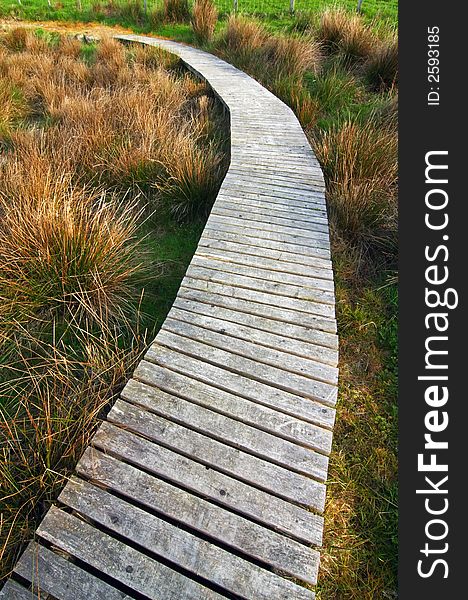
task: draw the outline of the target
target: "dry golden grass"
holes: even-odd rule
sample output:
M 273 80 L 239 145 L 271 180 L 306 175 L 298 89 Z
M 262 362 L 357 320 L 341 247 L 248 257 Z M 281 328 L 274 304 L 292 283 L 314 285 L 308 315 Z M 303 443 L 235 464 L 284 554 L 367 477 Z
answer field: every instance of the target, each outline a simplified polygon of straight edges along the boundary
M 367 120 L 364 124 L 348 121 L 316 136 L 314 142 L 314 149 L 321 163 L 328 181 L 327 194 L 332 232 L 354 246 L 359 252 L 362 258 L 369 252 L 381 250 L 394 252 L 396 242 L 397 220 L 397 199 L 396 192 L 398 168 L 397 155 L 397 134 L 391 127 L 383 127 L 380 121 L 374 117 Z
M 216 47 L 222 57 L 242 68 L 269 88 L 274 88 L 275 83 L 283 79 L 294 81 L 300 80 L 306 71 L 317 72 L 320 68 L 322 59 L 319 44 L 309 36 L 298 36 L 276 35 L 271 34 L 259 23 L 240 16 L 231 15 L 228 20 L 227 25 Z
M 356 14 L 351 14 L 345 10 L 340 8 L 323 10 L 315 35 L 320 42 L 328 54 L 339 53 L 347 64 L 361 61 L 370 56 L 377 42 L 377 37 L 373 29 L 365 23 L 361 16 Z
M 379 92 L 390 90 L 398 86 L 398 42 L 395 36 L 379 43 L 374 49 L 364 66 L 364 75 L 368 83 L 373 90 Z
M 184 23 L 190 21 L 190 8 L 189 10 L 188 0 L 164 0 L 163 7 L 163 17 L 165 22 L 174 23 Z
M 218 11 L 212 0 L 196 0 L 192 10 L 192 27 L 196 41 L 202 44 L 208 43 L 212 40 L 218 18 Z

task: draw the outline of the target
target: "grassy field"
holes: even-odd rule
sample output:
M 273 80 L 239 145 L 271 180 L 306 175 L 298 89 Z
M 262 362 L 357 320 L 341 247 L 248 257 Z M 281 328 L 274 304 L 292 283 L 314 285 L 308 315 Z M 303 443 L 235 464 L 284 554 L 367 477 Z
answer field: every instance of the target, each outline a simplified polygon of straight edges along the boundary
M 23 7 L 14 6 L 15 13 L 37 19 L 90 20 L 123 26 L 197 44 L 235 64 L 261 81 L 295 110 L 325 171 L 330 220 L 340 342 L 340 382 L 337 420 L 329 473 L 325 535 L 318 589 L 319 600 L 367 600 L 396 598 L 397 530 L 397 263 L 396 224 L 398 79 L 397 75 L 396 2 L 363 2 L 364 17 L 341 11 L 279 16 L 258 22 L 242 18 L 212 22 L 213 34 L 199 40 L 188 21 L 176 23 L 160 15 L 148 22 L 135 4 L 118 7 L 115 3 L 103 11 L 103 4 L 87 13 L 63 2 L 51 11 L 42 4 L 40 12 L 23 0 Z M 181 263 L 190 259 L 200 227 L 195 222 L 189 231 L 171 219 L 158 229 L 158 256 Z M 180 272 L 167 266 L 167 275 L 146 285 L 147 293 L 158 299 L 153 317 L 160 322 L 175 293 Z M 72 31 L 93 30 L 93 25 L 62 25 Z M 12 1 L 0 0 L 4 15 L 11 10 Z
M 124 0 L 51 0 L 50 6 L 46 0 L 0 0 L 0 16 L 37 20 L 50 19 L 54 20 L 95 21 L 105 22 L 110 24 L 117 23 L 129 26 L 137 24 L 139 28 L 155 30 L 158 26 L 153 16 L 162 8 L 164 0 L 148 0 L 146 16 L 143 9 L 143 0 L 139 0 L 129 3 Z M 257 16 L 277 26 L 283 26 L 291 21 L 289 0 L 238 0 L 238 12 Z M 366 19 L 378 18 L 396 25 L 398 6 L 397 0 L 363 0 L 361 11 Z M 350 11 L 356 11 L 357 0 L 338 0 L 332 3 L 328 0 L 295 0 L 295 14 L 316 13 L 331 5 L 342 7 Z M 214 3 L 222 17 L 233 11 L 233 0 L 215 0 Z M 119 17 L 115 17 L 117 7 L 121 8 Z M 189 0 L 189 5 L 193 4 L 194 0 Z

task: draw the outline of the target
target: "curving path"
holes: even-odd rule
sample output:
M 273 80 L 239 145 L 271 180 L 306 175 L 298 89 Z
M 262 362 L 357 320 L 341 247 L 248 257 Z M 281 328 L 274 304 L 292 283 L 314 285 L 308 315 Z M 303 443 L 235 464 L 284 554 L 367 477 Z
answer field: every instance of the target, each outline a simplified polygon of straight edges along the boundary
M 81 459 L 72 478 L 37 529 L 37 541 L 30 544 L 15 568 L 15 574 L 0 593 L 1 599 L 31 599 L 28 581 L 58 600 L 149 598 L 157 600 L 240 598 L 251 600 L 312 599 L 318 571 L 328 464 L 337 393 L 337 345 L 334 289 L 323 178 L 317 161 L 293 112 L 252 78 L 212 55 L 174 42 L 124 34 L 117 39 L 157 45 L 177 54 L 194 73 L 207 80 L 229 111 L 231 126 L 231 163 L 196 252 L 163 327 Z

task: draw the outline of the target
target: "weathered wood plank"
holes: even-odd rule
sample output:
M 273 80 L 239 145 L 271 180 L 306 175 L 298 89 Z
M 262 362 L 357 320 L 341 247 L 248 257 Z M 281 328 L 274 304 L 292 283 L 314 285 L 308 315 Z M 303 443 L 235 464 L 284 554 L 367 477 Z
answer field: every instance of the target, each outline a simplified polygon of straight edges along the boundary
M 242 338 L 248 334 L 248 339 L 269 347 L 286 349 L 292 354 L 313 358 L 333 366 L 337 365 L 338 356 L 336 335 L 298 325 L 290 324 L 266 317 L 258 316 L 216 305 L 216 295 L 206 298 L 200 293 L 194 291 L 191 299 L 178 296 L 172 307 L 184 310 L 230 322 L 238 326 L 230 330 L 231 335 Z
M 192 429 L 197 432 L 266 460 L 300 473 L 313 476 L 316 469 L 315 453 L 309 449 L 290 442 L 245 423 L 228 417 L 142 382 L 131 378 L 122 391 L 121 397 L 128 402 L 147 409 L 164 418 Z M 329 453 L 331 445 L 331 432 L 325 429 L 321 430 L 316 429 L 316 449 L 322 453 Z
M 15 567 L 15 572 L 32 583 L 34 588 L 39 588 L 42 593 L 36 597 L 42 598 L 44 592 L 48 593 L 58 600 L 131 600 L 130 596 L 115 588 L 52 551 L 36 543 L 31 542 Z M 31 591 L 27 597 L 31 600 Z
M 245 214 L 249 211 L 254 214 L 269 216 L 287 220 L 307 223 L 312 220 L 319 222 L 328 222 L 326 209 L 316 205 L 305 208 L 295 207 L 289 204 L 273 203 L 268 201 L 268 199 L 263 200 L 259 199 L 255 200 L 237 197 L 235 198 L 219 195 L 212 210 L 241 211 Z
M 233 219 L 231 224 L 227 221 L 222 222 L 214 216 L 209 218 L 205 227 L 206 230 L 222 231 L 238 233 L 241 232 L 243 237 L 250 238 L 254 238 L 258 240 L 266 240 L 295 245 L 316 248 L 320 248 L 323 250 L 329 250 L 329 239 L 327 234 L 311 232 L 305 237 L 295 233 L 268 230 L 265 228 L 261 229 L 249 227 L 247 223 L 236 224 Z
M 255 264 L 241 264 L 235 258 L 232 262 L 228 256 L 207 256 L 201 253 L 194 256 L 191 264 L 203 268 L 215 270 L 220 270 L 256 279 L 261 279 L 278 283 L 290 286 L 296 286 L 302 289 L 319 290 L 330 293 L 325 298 L 334 299 L 334 285 L 332 280 L 315 277 L 309 274 L 298 274 L 267 268 L 261 265 L 259 260 L 255 261 Z M 281 264 L 277 264 L 277 268 L 281 268 Z
M 233 288 L 237 289 L 233 297 L 238 297 L 262 304 L 266 304 L 303 313 L 307 315 L 314 315 L 334 321 L 335 311 L 334 304 L 330 302 L 330 296 L 319 290 L 310 292 L 310 297 L 307 290 L 301 293 L 301 288 L 289 286 L 254 278 L 194 266 L 189 268 L 182 284 L 189 286 L 192 280 L 204 282 L 206 291 L 215 291 L 214 284 L 219 284 L 229 289 Z
M 301 227 L 299 223 L 273 223 L 267 218 L 256 220 L 251 213 L 248 218 L 243 218 L 236 215 L 230 215 L 226 216 L 213 211 L 208 219 L 210 223 L 228 224 L 239 227 L 240 229 L 247 228 L 250 235 L 250 229 L 265 231 L 286 235 L 292 235 L 296 238 L 303 238 L 314 241 L 319 240 L 327 242 L 329 241 L 328 225 L 311 221 L 308 223 L 308 227 Z
M 260 600 L 268 600 L 272 597 L 285 600 L 292 597 L 303 600 L 310 599 L 310 592 L 288 580 L 278 576 L 169 523 L 101 489 L 81 480 L 72 479 L 61 493 L 60 501 L 113 532 L 129 540 L 145 550 L 158 555 L 178 566 L 246 600 L 256 597 Z
M 272 348 L 248 339 L 248 331 L 245 339 L 234 337 L 229 334 L 230 323 L 221 321 L 215 322 L 208 317 L 199 317 L 195 314 L 172 309 L 163 325 L 163 330 L 186 337 L 238 355 L 300 375 L 319 381 L 337 385 L 338 372 L 336 368 L 318 361 L 286 352 L 278 348 Z M 206 328 L 207 322 L 211 327 Z
M 218 234 L 210 238 L 209 234 L 204 234 L 200 240 L 197 252 L 205 253 L 205 248 L 224 250 L 236 253 L 242 259 L 244 254 L 250 256 L 280 261 L 284 263 L 291 263 L 302 266 L 304 268 L 314 268 L 327 271 L 332 277 L 331 261 L 325 258 L 313 256 L 306 256 L 299 253 L 272 249 L 259 246 L 248 245 L 241 243 L 237 240 L 225 240 L 219 239 Z
M 303 277 L 307 280 L 325 280 L 327 283 L 320 282 L 320 285 L 326 285 L 328 290 L 334 290 L 333 277 L 332 271 L 328 268 L 316 267 L 267 257 L 233 251 L 230 249 L 219 249 L 215 247 L 205 246 L 200 246 L 197 250 L 197 259 L 205 257 L 234 264 L 257 268 L 260 270 L 268 271 L 270 277 L 282 277 L 290 274 Z
M 255 269 L 233 263 L 224 266 L 222 261 L 200 257 L 193 260 L 187 271 L 187 277 L 191 278 L 217 282 L 250 290 L 278 297 L 271 303 L 289 305 L 291 300 L 306 301 L 298 304 L 305 313 L 310 309 L 309 302 L 314 304 L 314 311 L 333 319 L 335 300 L 334 291 L 321 287 L 297 285 L 297 281 L 293 283 L 289 281 L 277 281 L 277 277 L 270 279 L 266 279 L 269 272 L 258 269 L 256 274 Z M 328 288 L 328 284 L 323 284 Z
M 211 215 L 215 215 L 225 218 L 236 218 L 242 220 L 242 222 L 253 222 L 257 227 L 262 227 L 264 223 L 308 231 L 320 231 L 328 233 L 329 229 L 326 216 L 321 216 L 320 214 L 298 215 L 290 215 L 286 216 L 286 211 L 274 213 L 270 210 L 262 210 L 257 207 L 250 207 L 238 203 L 236 206 L 221 202 L 214 205 Z
M 286 536 L 266 528 L 197 496 L 185 491 L 134 467 L 102 453 L 96 449 L 88 448 L 77 466 L 77 472 L 88 479 L 152 510 L 224 545 L 229 546 L 245 555 L 298 579 L 312 584 L 316 582 L 319 555 L 317 551 Z M 315 545 L 321 545 L 321 532 L 318 527 L 316 531 Z
M 324 423 L 320 426 L 304 421 L 252 401 L 230 393 L 197 380 L 191 377 L 146 361 L 141 361 L 134 375 L 138 380 L 170 394 L 234 419 L 281 438 L 316 450 L 328 447 L 331 432 L 325 428 L 331 426 L 333 415 L 329 415 L 329 419 L 323 419 Z
M 204 600 L 222 598 L 221 595 L 184 576 L 118 540 L 104 533 L 84 521 L 66 513 L 56 507 L 52 506 L 37 530 L 39 536 L 123 584 L 153 600 L 180 600 L 181 593 L 186 600 Z
M 205 238 L 220 240 L 231 241 L 241 245 L 249 246 L 251 249 L 250 251 L 254 253 L 253 248 L 260 247 L 279 251 L 285 254 L 289 253 L 303 255 L 307 257 L 315 257 L 321 259 L 330 260 L 330 253 L 328 249 L 299 244 L 295 244 L 268 239 L 249 236 L 245 236 L 240 232 L 224 231 L 226 230 L 210 228 L 205 230 L 200 238 L 202 244 Z
M 8 579 L 5 583 L 0 591 L 0 600 L 33 600 L 38 597 L 34 592 L 24 587 L 12 579 Z
M 230 371 L 235 374 L 260 382 L 287 392 L 315 400 L 332 407 L 336 404 L 337 394 L 337 389 L 335 385 L 311 379 L 247 358 L 232 353 L 170 332 L 162 328 L 157 337 L 156 342 L 148 351 L 145 358 L 151 359 L 155 352 L 155 347 L 163 345 L 184 354 Z
M 271 529 L 288 534 L 297 540 L 306 541 L 317 538 L 317 528 L 323 525 L 323 519 L 310 511 L 237 480 L 213 469 L 208 469 L 203 465 L 132 433 L 124 430 L 106 421 L 102 425 L 93 438 L 92 444 L 105 453 L 129 463 L 188 491 L 194 492 L 200 496 Z M 316 508 L 317 512 L 323 512 L 324 501 Z
M 334 422 L 334 409 L 328 406 L 302 397 L 250 378 L 242 376 L 198 359 L 184 355 L 167 347 L 154 344 L 145 356 L 146 360 L 192 377 L 210 385 L 251 400 L 318 425 Z M 138 369 L 134 372 L 137 376 Z
M 108 421 L 121 426 L 196 461 L 249 484 L 287 500 L 312 508 L 320 505 L 325 495 L 323 483 L 299 474 L 212 439 L 188 428 L 141 409 L 139 407 L 119 399 L 114 405 L 108 416 Z M 314 476 L 324 482 L 326 475 L 327 457 L 309 450 L 315 460 L 315 469 Z

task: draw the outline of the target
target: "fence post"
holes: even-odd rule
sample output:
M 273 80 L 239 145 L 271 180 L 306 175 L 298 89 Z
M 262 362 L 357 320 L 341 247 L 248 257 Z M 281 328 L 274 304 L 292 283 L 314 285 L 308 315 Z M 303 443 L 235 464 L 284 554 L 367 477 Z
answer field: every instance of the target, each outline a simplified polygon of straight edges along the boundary
M 144 0 L 144 12 L 146 18 L 147 16 L 147 0 Z
M 238 0 L 233 0 L 233 9 L 236 14 L 238 10 Z
M 293 14 L 295 9 L 295 0 L 290 0 L 290 14 Z
M 363 0 L 358 0 L 357 7 L 357 12 L 360 13 L 361 13 L 362 4 Z

